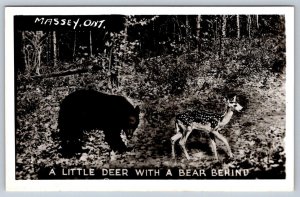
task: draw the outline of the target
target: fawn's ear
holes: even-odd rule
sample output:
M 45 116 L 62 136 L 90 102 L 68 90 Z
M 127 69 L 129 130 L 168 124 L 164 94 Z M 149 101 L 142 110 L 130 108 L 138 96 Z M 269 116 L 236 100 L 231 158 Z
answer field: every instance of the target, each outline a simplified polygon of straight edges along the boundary
M 236 95 L 235 97 L 234 95 L 233 100 L 232 102 L 236 102 Z
M 223 102 L 228 103 L 229 101 L 230 100 L 226 97 L 224 97 L 223 100 Z

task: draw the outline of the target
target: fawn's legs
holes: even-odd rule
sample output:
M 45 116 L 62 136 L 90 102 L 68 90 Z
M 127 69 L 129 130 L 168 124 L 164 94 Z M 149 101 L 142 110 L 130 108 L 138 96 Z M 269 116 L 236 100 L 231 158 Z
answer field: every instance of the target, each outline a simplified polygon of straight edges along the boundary
M 192 131 L 192 129 L 189 125 L 189 127 L 187 127 L 187 129 L 184 133 L 184 134 L 180 140 L 179 143 L 181 146 L 187 159 L 190 160 L 190 158 L 189 154 L 188 154 L 185 146 L 186 144 L 186 142 L 189 136 Z
M 228 151 L 229 156 L 232 157 L 233 157 L 233 155 L 228 142 L 226 138 L 217 131 L 219 130 L 215 130 L 210 133 L 214 134 L 214 136 L 220 140 L 225 144 Z M 213 141 L 212 143 L 214 147 L 215 145 L 215 148 L 212 149 L 216 149 L 216 146 L 216 145 L 214 140 L 211 141 Z M 216 150 L 214 150 L 214 151 L 216 155 Z
M 211 141 L 211 144 L 212 150 L 215 156 L 216 160 L 219 160 L 217 150 L 215 139 L 215 134 L 211 133 L 209 133 Z
M 181 137 L 182 139 L 182 134 L 178 132 L 179 133 L 177 133 L 171 138 L 172 150 L 172 156 L 175 160 L 175 144 Z
M 175 144 L 181 137 L 182 139 L 182 132 L 181 134 L 180 129 L 177 123 L 175 124 L 176 126 L 176 133 L 173 137 L 172 135 L 171 141 L 172 147 L 172 156 L 175 160 Z

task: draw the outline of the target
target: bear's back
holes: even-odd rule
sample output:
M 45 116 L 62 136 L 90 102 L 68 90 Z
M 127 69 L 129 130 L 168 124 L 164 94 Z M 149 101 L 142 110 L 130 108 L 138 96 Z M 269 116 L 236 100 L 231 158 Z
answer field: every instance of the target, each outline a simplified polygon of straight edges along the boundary
M 95 91 L 96 90 L 79 90 L 70 94 L 65 98 L 61 104 L 60 113 L 61 118 L 64 122 L 63 124 L 68 123 L 76 125 L 85 129 L 99 128 L 99 129 L 115 127 L 122 127 L 125 121 L 127 121 L 128 117 L 134 113 L 134 108 L 124 97 L 115 95 L 110 95 Z

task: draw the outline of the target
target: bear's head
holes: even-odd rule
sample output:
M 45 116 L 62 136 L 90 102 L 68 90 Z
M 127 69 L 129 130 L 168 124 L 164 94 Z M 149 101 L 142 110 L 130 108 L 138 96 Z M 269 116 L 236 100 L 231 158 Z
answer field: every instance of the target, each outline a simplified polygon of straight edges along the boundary
M 138 106 L 136 107 L 135 107 L 131 114 L 128 117 L 127 123 L 125 128 L 123 128 L 123 129 L 125 133 L 127 138 L 130 139 L 131 139 L 132 136 L 135 130 L 139 124 L 139 116 L 140 110 Z

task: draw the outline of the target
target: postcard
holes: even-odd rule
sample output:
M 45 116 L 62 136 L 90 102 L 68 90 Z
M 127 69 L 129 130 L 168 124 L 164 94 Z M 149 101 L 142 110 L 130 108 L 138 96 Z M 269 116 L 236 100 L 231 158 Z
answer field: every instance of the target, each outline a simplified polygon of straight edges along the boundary
M 6 190 L 11 191 L 293 191 L 294 184 L 294 7 L 140 7 L 5 7 L 5 90 Z

